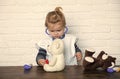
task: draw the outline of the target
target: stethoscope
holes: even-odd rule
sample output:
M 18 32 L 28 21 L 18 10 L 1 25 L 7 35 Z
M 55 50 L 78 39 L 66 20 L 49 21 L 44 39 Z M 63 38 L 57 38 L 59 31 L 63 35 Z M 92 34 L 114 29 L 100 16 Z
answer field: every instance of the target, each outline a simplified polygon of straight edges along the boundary
M 65 27 L 65 30 L 63 36 L 60 37 L 60 39 L 63 39 L 65 35 L 68 31 L 68 27 Z M 53 41 L 54 39 L 54 38 L 50 36 L 49 31 L 48 33 L 48 28 L 46 28 L 45 33 L 51 37 L 52 39 Z
M 65 27 L 64 35 L 65 34 L 68 32 L 68 27 Z M 48 27 L 47 29 L 46 27 L 45 32 L 47 35 L 50 35 L 48 31 Z

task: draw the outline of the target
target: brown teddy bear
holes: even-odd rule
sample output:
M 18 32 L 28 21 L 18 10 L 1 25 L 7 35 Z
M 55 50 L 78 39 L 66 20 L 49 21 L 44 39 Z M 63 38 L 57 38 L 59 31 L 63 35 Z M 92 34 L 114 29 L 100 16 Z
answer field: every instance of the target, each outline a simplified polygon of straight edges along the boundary
M 96 53 L 91 51 L 85 50 L 85 56 L 83 62 L 84 71 L 85 70 L 95 70 L 99 68 L 103 69 L 101 70 L 106 70 L 108 68 L 113 68 L 115 66 L 115 62 L 116 58 L 111 56 L 108 56 L 107 53 L 106 53 L 103 51 L 101 51 L 97 57 L 98 58 L 93 57 L 93 54 Z

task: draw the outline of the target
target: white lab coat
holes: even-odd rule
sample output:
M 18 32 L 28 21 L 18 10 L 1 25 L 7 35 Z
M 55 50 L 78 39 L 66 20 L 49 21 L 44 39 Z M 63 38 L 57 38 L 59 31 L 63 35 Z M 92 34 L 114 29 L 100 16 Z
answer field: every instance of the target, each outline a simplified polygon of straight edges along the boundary
M 75 36 L 68 34 L 67 33 L 63 39 L 62 39 L 64 43 L 65 47 L 65 54 L 64 52 L 65 58 L 65 64 L 68 65 L 77 65 L 77 60 L 75 54 L 75 48 L 74 44 L 77 42 L 77 38 Z M 47 52 L 47 54 L 46 58 L 49 60 L 50 60 L 52 56 L 47 50 L 47 46 L 50 45 L 51 45 L 52 41 L 53 41 L 51 37 L 46 37 L 48 38 L 41 39 L 37 44 L 40 48 L 44 48 Z

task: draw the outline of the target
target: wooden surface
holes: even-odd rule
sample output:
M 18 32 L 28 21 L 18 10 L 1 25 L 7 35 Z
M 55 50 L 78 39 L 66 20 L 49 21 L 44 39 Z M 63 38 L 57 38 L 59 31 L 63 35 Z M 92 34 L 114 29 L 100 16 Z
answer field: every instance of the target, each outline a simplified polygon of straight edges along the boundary
M 59 72 L 49 73 L 51 72 L 45 72 L 42 68 L 42 67 L 35 66 L 33 67 L 32 68 L 30 71 L 25 71 L 22 66 L 9 66 L 7 67 L 0 67 L 0 79 L 120 79 L 120 72 L 108 73 L 104 71 L 87 71 L 87 72 L 83 70 L 84 69 L 80 66 L 66 66 L 66 67 L 63 71 Z

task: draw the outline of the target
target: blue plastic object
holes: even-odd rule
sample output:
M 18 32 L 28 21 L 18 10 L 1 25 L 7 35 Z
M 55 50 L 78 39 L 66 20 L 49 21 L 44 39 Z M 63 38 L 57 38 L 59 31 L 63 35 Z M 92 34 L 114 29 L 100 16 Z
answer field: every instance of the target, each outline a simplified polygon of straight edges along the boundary
M 114 72 L 113 68 L 109 68 L 108 67 L 107 72 L 112 73 Z
M 31 63 L 30 65 L 26 64 L 24 66 L 24 70 L 30 70 L 32 67 Z

